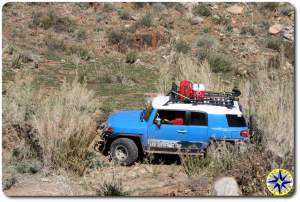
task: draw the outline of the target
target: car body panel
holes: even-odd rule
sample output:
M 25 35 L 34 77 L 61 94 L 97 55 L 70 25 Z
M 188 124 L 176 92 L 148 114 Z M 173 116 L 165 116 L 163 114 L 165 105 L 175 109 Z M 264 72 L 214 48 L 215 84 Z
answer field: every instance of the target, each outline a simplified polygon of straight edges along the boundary
M 147 151 L 155 150 L 163 153 L 171 151 L 174 152 L 181 150 L 197 152 L 204 151 L 209 144 L 210 140 L 232 140 L 237 141 L 244 140 L 244 137 L 240 136 L 240 131 L 249 129 L 246 127 L 229 127 L 226 118 L 226 114 L 215 113 L 211 114 L 207 113 L 207 126 L 177 125 L 161 124 L 160 127 L 153 122 L 157 115 L 158 110 L 154 108 L 151 113 L 147 121 L 142 118 L 141 117 L 142 110 L 133 110 L 113 113 L 107 120 L 107 126 L 113 128 L 113 132 L 112 136 L 125 135 L 134 135 L 139 136 L 143 147 Z M 188 115 L 192 110 L 185 110 Z M 240 117 L 241 113 L 238 114 Z
M 116 112 L 109 116 L 108 120 L 107 121 L 107 126 L 113 128 L 115 134 L 143 134 L 147 133 L 147 126 L 146 122 L 142 121 L 140 117 L 141 115 L 142 110 L 132 110 L 128 111 Z

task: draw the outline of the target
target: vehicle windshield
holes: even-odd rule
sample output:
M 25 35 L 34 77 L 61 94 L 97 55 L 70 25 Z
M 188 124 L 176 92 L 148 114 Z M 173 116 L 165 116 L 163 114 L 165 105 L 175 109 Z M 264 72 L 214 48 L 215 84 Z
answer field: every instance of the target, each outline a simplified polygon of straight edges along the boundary
M 147 105 L 145 109 L 143 110 L 141 115 L 145 121 L 148 121 L 149 118 L 153 109 L 151 105 Z

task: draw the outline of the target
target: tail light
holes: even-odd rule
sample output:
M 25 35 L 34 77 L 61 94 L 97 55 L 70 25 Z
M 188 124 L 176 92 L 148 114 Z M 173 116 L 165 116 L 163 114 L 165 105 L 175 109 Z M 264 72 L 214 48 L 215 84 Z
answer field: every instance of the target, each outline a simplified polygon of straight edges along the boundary
M 110 133 L 113 133 L 113 128 L 109 127 L 107 128 L 106 129 L 105 127 L 104 132 Z
M 241 136 L 246 137 L 250 137 L 250 134 L 249 130 L 242 130 L 240 133 Z

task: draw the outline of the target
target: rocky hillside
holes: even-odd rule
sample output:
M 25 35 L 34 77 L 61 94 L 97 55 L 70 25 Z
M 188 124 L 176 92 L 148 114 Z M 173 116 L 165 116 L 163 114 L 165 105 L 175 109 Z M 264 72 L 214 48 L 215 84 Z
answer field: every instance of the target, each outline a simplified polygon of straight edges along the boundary
M 244 195 L 268 195 L 264 182 L 266 173 L 275 166 L 282 166 L 294 171 L 294 102 L 293 87 L 295 57 L 294 28 L 295 9 L 288 3 L 6 3 L 3 9 L 3 53 L 2 57 L 3 87 L 3 143 L 4 187 L 8 195 L 163 195 L 200 196 L 212 194 L 214 181 L 219 177 L 224 175 L 235 178 L 240 190 L 235 192 Z M 148 99 L 169 89 L 172 80 L 189 79 L 206 83 L 209 90 L 230 90 L 234 86 L 238 86 L 243 94 L 241 101 L 246 115 L 257 114 L 259 136 L 250 144 L 248 153 L 243 156 L 225 156 L 218 159 L 192 159 L 180 158 L 169 163 L 164 163 L 172 157 L 164 157 L 161 161 L 154 163 L 157 159 L 144 160 L 129 168 L 125 168 L 113 165 L 108 159 L 94 153 L 89 146 L 95 136 L 95 124 L 103 121 L 113 111 L 142 108 Z M 76 134 L 85 134 L 83 142 L 79 138 L 71 139 L 70 131 Z M 37 183 L 41 186 L 53 187 L 46 192 L 38 187 L 28 185 Z M 71 140 L 80 145 L 82 149 L 76 152 L 72 146 Z M 63 183 L 62 190 L 55 189 Z M 71 161 L 69 155 L 75 156 Z M 58 124 L 58 120 L 65 120 Z

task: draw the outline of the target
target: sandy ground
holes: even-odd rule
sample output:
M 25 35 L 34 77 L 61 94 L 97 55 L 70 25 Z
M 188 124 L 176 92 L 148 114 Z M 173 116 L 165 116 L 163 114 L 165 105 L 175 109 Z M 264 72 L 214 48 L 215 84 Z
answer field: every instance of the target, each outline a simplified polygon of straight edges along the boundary
M 97 196 L 97 190 L 99 190 L 102 184 L 106 182 L 119 182 L 125 191 L 131 196 L 207 196 L 209 193 L 209 179 L 203 175 L 196 178 L 188 177 L 181 166 L 174 163 L 172 164 L 167 163 L 161 164 L 138 163 L 129 167 L 115 166 L 104 157 L 99 157 L 105 160 L 107 167 L 94 169 L 88 171 L 81 177 L 76 177 L 69 175 L 65 172 L 53 175 L 47 175 L 42 172 L 35 174 L 24 174 L 17 176 L 17 182 L 9 189 L 4 191 L 5 194 L 9 196 Z

